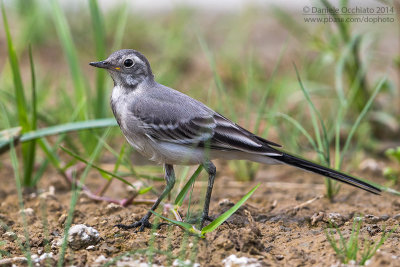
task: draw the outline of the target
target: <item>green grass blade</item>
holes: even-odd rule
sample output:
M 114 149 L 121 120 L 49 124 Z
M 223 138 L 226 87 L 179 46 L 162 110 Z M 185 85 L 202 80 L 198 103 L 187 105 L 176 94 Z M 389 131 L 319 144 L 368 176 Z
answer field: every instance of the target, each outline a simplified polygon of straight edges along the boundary
M 343 156 L 348 149 L 353 136 L 358 127 L 363 119 L 366 115 L 372 105 L 373 102 L 375 98 L 382 88 L 387 78 L 383 78 L 378 84 L 367 102 L 361 112 L 357 118 L 355 123 L 353 125 L 346 139 L 345 145 L 343 146 L 341 160 L 340 158 L 341 162 L 342 163 L 344 156 Z
M 117 179 L 122 182 L 136 189 L 133 185 L 120 176 L 117 175 L 105 170 L 86 160 L 81 157 L 80 156 L 64 147 L 60 146 L 61 149 L 65 152 L 71 156 L 88 165 L 90 164 L 92 168 L 96 169 L 101 172 L 106 174 Z
M 153 214 L 169 222 L 177 225 L 181 227 L 191 233 L 195 234 L 199 236 L 202 236 L 202 233 L 198 230 L 192 225 L 188 223 L 180 221 L 173 220 L 166 217 L 152 210 L 149 211 L 153 213 Z
M 314 150 L 318 152 L 319 153 L 323 153 L 323 152 L 319 150 L 315 142 L 311 136 L 305 129 L 297 120 L 290 116 L 286 114 L 282 113 L 278 113 L 275 115 L 285 119 L 296 127 L 307 139 L 312 146 Z
M 277 71 L 281 63 L 283 56 L 284 55 L 287 48 L 288 42 L 285 42 L 285 44 L 282 48 L 278 57 L 277 62 L 274 67 L 268 81 L 267 88 L 265 89 L 263 94 L 257 111 L 257 115 L 254 130 L 255 128 L 255 133 L 258 133 L 265 110 L 267 107 L 267 100 L 270 92 L 272 88 L 273 82 L 274 79 Z
M 118 126 L 118 125 L 114 118 L 106 118 L 104 119 L 100 119 L 84 121 L 68 123 L 44 128 L 24 134 L 18 139 L 21 143 L 26 142 L 48 136 L 53 135 L 75 131 L 78 131 L 90 129 L 110 127 L 114 126 Z M 8 144 L 0 139 L 0 152 Z
M 323 136 L 322 135 L 321 141 L 324 145 L 325 157 L 325 162 L 329 167 L 329 161 L 330 163 L 329 156 L 329 140 L 327 135 L 327 131 L 323 120 L 320 113 L 317 109 L 312 101 L 308 91 L 304 86 L 301 79 L 297 68 L 295 64 L 294 66 L 296 73 L 297 78 L 300 85 L 300 87 L 306 99 L 309 106 L 313 112 L 317 117 L 322 128 L 322 132 Z M 319 139 L 319 131 L 317 126 L 314 126 L 317 135 L 317 139 Z
M 260 185 L 261 184 L 258 184 L 250 191 L 238 202 L 232 207 L 227 211 L 220 216 L 202 229 L 201 228 L 201 233 L 204 234 L 210 232 L 214 230 L 230 217 L 232 214 L 236 212 L 255 191 Z
M 58 0 L 49 0 L 50 2 L 51 13 L 53 16 L 54 23 L 62 46 L 66 57 L 74 86 L 75 92 L 75 102 L 78 106 L 81 103 L 85 103 L 89 97 L 89 93 L 86 85 L 84 81 L 83 73 L 79 63 L 78 57 L 76 52 L 78 51 L 75 47 L 69 27 L 65 16 L 59 4 Z M 87 118 L 87 110 L 82 110 L 79 114 L 78 118 L 82 120 Z
M 29 46 L 29 58 L 31 73 L 31 85 L 32 89 L 31 100 L 32 113 L 31 116 L 31 130 L 36 130 L 37 128 L 37 101 L 36 92 L 37 88 L 36 83 L 36 77 L 35 66 L 32 53 L 32 48 L 30 44 Z
M 220 104 L 225 103 L 224 107 L 227 107 L 228 111 L 230 115 L 234 122 L 236 119 L 236 112 L 234 112 L 234 106 L 232 102 L 220 76 L 217 71 L 216 64 L 214 57 L 207 44 L 203 37 L 199 34 L 197 34 L 197 38 L 202 49 L 206 55 L 207 58 L 213 74 L 214 79 L 220 98 L 224 100 L 225 101 L 220 101 Z
M 24 186 L 34 186 L 35 184 L 33 180 L 34 167 L 36 151 L 36 140 L 32 140 L 25 146 L 27 147 L 26 151 L 26 160 L 24 163 Z M 31 125 L 30 130 L 36 131 L 37 125 L 37 117 L 36 94 L 36 81 L 35 68 L 33 59 L 31 46 L 29 46 L 29 57 L 31 73 L 32 93 L 31 100 L 32 111 L 31 118 Z
M 35 131 L 29 132 L 20 136 L 15 133 L 13 136 L 14 140 L 17 140 L 22 143 L 48 136 L 53 135 L 75 131 L 80 131 L 90 129 L 110 127 L 114 126 L 118 126 L 118 125 L 114 118 L 105 118 L 107 119 L 102 119 L 83 121 L 63 124 L 40 129 Z M 8 129 L 2 137 L 0 133 L 0 153 L 7 151 L 9 147 L 9 141 L 7 141 L 11 136 L 7 135 L 7 133 L 10 129 Z
M 370 248 L 369 250 L 364 253 L 363 254 L 360 263 L 360 265 L 364 265 L 365 264 L 367 260 L 371 259 L 377 251 L 383 244 L 393 233 L 398 227 L 398 225 L 396 225 L 393 229 L 386 233 L 384 228 L 383 233 L 379 241 L 376 245 L 374 244 L 369 244 Z
M 17 140 L 19 139 L 21 135 L 22 127 L 15 127 L 11 128 L 0 131 L 0 151 L 2 151 L 1 148 L 8 146 L 11 140 Z M 6 114 L 5 112 L 4 114 Z
M 22 131 L 25 132 L 30 129 L 30 125 L 28 119 L 28 113 L 27 115 L 28 110 L 25 95 L 19 66 L 17 56 L 14 45 L 12 39 L 9 27 L 5 9 L 3 1 L 1 3 L 1 8 L 6 36 L 8 50 L 8 54 L 11 68 L 12 72 L 14 86 L 14 90 L 16 101 L 18 116 L 19 123 L 22 128 Z
M 154 188 L 152 186 L 148 186 L 148 187 L 143 188 L 138 191 L 138 194 L 144 194 L 152 190 Z
M 98 60 L 104 60 L 106 56 L 106 50 L 105 43 L 106 45 L 105 36 L 105 30 L 104 23 L 102 15 L 98 6 L 97 0 L 89 0 L 89 7 L 91 16 L 94 35 L 96 58 Z M 94 108 L 95 118 L 102 118 L 106 116 L 106 101 L 105 84 L 106 74 L 107 74 L 104 70 L 97 68 L 96 73 L 96 96 L 92 104 Z
M 336 23 L 338 26 L 340 34 L 344 42 L 348 42 L 350 38 L 349 30 L 349 26 L 348 23 L 344 22 L 340 15 L 335 12 L 329 12 L 330 15 L 334 18 Z M 331 5 L 331 4 L 329 1 L 325 0 L 321 0 L 321 1 L 325 7 L 329 10 L 335 10 L 335 7 Z
M 164 178 L 149 175 L 141 174 L 137 173 L 132 167 L 131 161 L 126 159 L 124 157 L 121 159 L 125 165 L 131 172 L 129 175 L 133 175 L 136 177 L 150 180 L 157 181 L 164 181 Z M 120 156 L 111 146 L 106 143 L 105 142 L 104 146 L 108 151 L 112 153 L 115 157 L 120 158 Z
M 193 174 L 182 189 L 179 193 L 175 200 L 175 205 L 180 206 L 182 205 L 184 199 L 187 194 L 187 193 L 197 177 L 198 177 L 203 169 L 203 167 L 204 166 L 200 165 Z
M 20 141 L 23 142 L 39 138 L 46 136 L 69 132 L 74 131 L 78 131 L 97 128 L 102 128 L 114 126 L 118 126 L 118 125 L 114 118 L 105 118 L 107 119 L 102 119 L 90 120 L 64 124 L 46 128 L 35 131 L 22 136 Z

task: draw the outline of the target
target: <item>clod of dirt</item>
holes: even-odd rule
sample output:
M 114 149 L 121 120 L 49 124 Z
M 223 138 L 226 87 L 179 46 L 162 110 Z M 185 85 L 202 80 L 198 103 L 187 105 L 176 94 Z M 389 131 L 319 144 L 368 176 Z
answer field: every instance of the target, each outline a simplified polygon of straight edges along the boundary
M 317 213 L 315 213 L 313 214 L 310 219 L 311 219 L 311 225 L 314 226 L 317 222 L 322 221 L 325 215 L 325 213 L 321 211 Z
M 100 251 L 108 255 L 112 255 L 112 254 L 117 252 L 119 251 L 116 247 L 108 245 L 109 244 L 104 243 L 102 246 L 101 244 Z
M 95 250 L 95 246 L 93 245 L 91 245 L 87 247 L 86 250 L 90 251 Z
M 383 215 L 381 215 L 380 218 L 382 221 L 386 221 L 391 217 L 389 215 L 385 214 Z
M 218 205 L 219 205 L 221 209 L 226 210 L 224 209 L 228 210 L 230 208 L 234 206 L 234 204 L 231 200 L 227 199 L 221 199 L 223 200 L 219 201 Z
M 55 193 L 55 188 L 54 186 L 50 186 L 48 192 L 43 192 L 43 193 L 39 195 L 39 199 L 40 198 L 44 200 L 48 200 L 50 199 L 55 200 L 57 199 Z
M 26 216 L 31 217 L 35 216 L 34 210 L 31 208 L 27 208 L 23 210 L 20 210 L 19 213 L 21 214 L 25 213 Z
M 10 216 L 8 216 L 4 214 L 1 214 L 0 212 L 0 220 L 5 224 L 9 226 L 12 226 L 14 223 L 15 222 L 11 220 Z M 0 227 L 2 229 L 4 229 L 4 227 Z
M 59 225 L 63 227 L 66 220 L 68 216 L 65 212 L 64 214 L 61 215 L 58 220 Z
M 371 158 L 367 158 L 360 163 L 360 169 L 364 171 L 369 171 L 377 173 L 382 173 L 383 168 L 384 170 L 385 164 L 382 162 L 376 161 L 376 160 Z
M 374 236 L 379 233 L 381 232 L 381 228 L 377 225 L 375 224 L 371 226 L 369 226 L 368 225 L 367 230 L 370 235 L 370 236 Z
M 324 217 L 323 221 L 330 223 L 330 222 L 336 225 L 336 226 L 340 226 L 344 224 L 345 222 L 349 220 L 348 216 L 344 216 L 339 213 L 330 213 L 325 216 Z
M 77 250 L 88 247 L 88 246 L 97 244 L 98 243 L 100 239 L 99 232 L 95 229 L 82 224 L 78 224 L 80 225 L 75 225 L 71 227 L 68 233 L 68 244 L 72 249 Z
M 366 223 L 370 223 L 373 224 L 378 222 L 382 220 L 380 217 L 374 215 L 368 214 L 369 215 L 366 215 L 365 214 L 364 219 Z
M 39 266 L 55 266 L 56 264 L 56 260 L 53 258 L 54 256 L 52 252 L 48 253 L 45 253 L 40 256 L 39 256 L 35 254 L 31 256 L 32 261 L 38 265 Z
M 247 228 L 238 232 L 238 237 L 236 241 L 238 243 L 239 249 L 240 251 L 248 253 L 252 255 L 260 255 L 265 249 L 264 245 L 259 238 L 253 231 L 252 229 Z
M 16 266 L 20 265 L 25 264 L 27 263 L 27 259 L 24 257 L 14 257 L 12 258 L 0 259 L 0 266 Z
M 122 209 L 122 207 L 121 206 L 114 203 L 111 203 L 107 205 L 106 210 L 106 214 L 109 215 L 113 213 Z
M 30 224 L 34 222 L 36 218 L 34 210 L 31 208 L 27 208 L 23 210 L 20 210 L 19 212 L 21 221 L 22 219 L 23 221 L 24 217 L 23 218 L 22 214 L 25 214 L 25 220 L 26 219 L 29 224 Z
M 218 248 L 222 248 L 227 251 L 228 250 L 232 249 L 235 246 L 233 242 L 228 238 L 230 234 L 224 233 L 223 234 L 218 236 L 217 239 L 214 240 L 213 244 Z
M 94 266 L 102 266 L 108 259 L 103 255 L 98 256 L 95 260 L 94 263 L 93 267 Z
M 18 236 L 14 233 L 9 231 L 7 232 L 5 232 L 2 236 L 2 238 L 6 240 L 11 241 L 15 240 L 17 237 Z
M 233 254 L 228 257 L 222 260 L 222 264 L 223 263 L 225 267 L 234 267 L 232 266 L 239 267 L 261 267 L 261 265 L 258 261 L 257 259 L 244 257 L 240 257 L 240 258 Z

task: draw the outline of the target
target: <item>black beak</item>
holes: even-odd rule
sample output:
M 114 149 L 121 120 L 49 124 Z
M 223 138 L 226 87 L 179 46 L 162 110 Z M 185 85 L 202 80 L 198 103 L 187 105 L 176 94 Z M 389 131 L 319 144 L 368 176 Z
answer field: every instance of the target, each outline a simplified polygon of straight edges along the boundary
M 104 60 L 105 61 L 94 62 L 90 62 L 89 65 L 99 68 L 106 68 L 106 69 L 110 67 L 108 62 Z

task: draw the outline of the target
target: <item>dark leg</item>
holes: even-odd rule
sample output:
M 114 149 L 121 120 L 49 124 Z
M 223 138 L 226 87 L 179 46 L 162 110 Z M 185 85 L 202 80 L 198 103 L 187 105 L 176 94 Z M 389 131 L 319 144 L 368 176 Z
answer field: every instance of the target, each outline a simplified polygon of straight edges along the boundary
M 209 208 L 213 186 L 215 178 L 216 172 L 216 168 L 214 164 L 210 161 L 203 163 L 204 168 L 207 172 L 209 176 L 208 185 L 205 200 L 201 222 L 200 229 L 203 228 L 204 223 L 206 220 L 210 220 L 209 215 Z
M 175 182 L 175 176 L 173 168 L 173 166 L 168 164 L 165 164 L 165 174 L 166 186 L 165 188 L 159 197 L 153 205 L 151 209 L 153 211 L 157 208 L 160 203 L 170 192 L 174 186 Z M 126 230 L 134 228 L 140 227 L 138 231 L 143 231 L 145 227 L 151 228 L 149 227 L 153 226 L 149 223 L 149 219 L 152 214 L 153 213 L 149 211 L 142 219 L 134 223 L 129 225 L 118 224 L 115 226 Z

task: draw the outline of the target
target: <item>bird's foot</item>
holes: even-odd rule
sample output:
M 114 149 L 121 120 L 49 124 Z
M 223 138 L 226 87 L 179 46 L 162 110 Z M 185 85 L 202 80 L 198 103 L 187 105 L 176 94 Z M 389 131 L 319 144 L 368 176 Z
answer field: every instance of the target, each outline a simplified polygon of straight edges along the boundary
M 127 230 L 135 228 L 139 228 L 134 232 L 140 232 L 144 231 L 145 228 L 151 228 L 152 226 L 152 225 L 149 221 L 149 219 L 145 216 L 140 220 L 129 225 L 119 224 L 118 224 L 113 227 L 117 227 L 121 229 Z
M 213 216 L 209 216 L 208 214 L 204 214 L 201 216 L 201 220 L 200 229 L 204 228 L 203 227 L 205 222 L 207 221 L 211 222 L 215 220 L 215 217 Z

